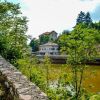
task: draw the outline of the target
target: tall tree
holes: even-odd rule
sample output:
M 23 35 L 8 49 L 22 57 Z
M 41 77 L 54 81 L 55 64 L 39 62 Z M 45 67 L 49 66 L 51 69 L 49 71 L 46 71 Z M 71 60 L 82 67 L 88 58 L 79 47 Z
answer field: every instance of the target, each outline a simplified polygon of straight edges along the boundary
M 78 15 L 77 19 L 76 20 L 77 25 L 79 23 L 84 23 L 85 21 L 85 13 L 81 11 Z
M 35 38 L 33 38 L 30 43 L 30 45 L 32 48 L 32 52 L 34 52 L 38 51 L 39 47 L 39 40 Z
M 92 24 L 92 20 L 89 12 L 88 11 L 85 15 L 85 13 L 81 11 L 78 16 L 76 22 L 78 24 L 83 23 L 87 25 L 86 27 L 91 25 Z
M 27 30 L 27 21 L 26 17 L 25 17 L 21 15 L 23 13 L 21 13 L 19 4 L 16 4 L 5 1 L 3 2 L 0 1 L 0 54 L 10 61 L 12 62 L 13 61 L 19 58 L 23 57 L 24 51 L 28 51 L 26 50 L 27 46 L 27 36 L 25 34 Z
M 92 23 L 92 20 L 89 12 L 87 12 L 85 16 L 85 23 L 89 25 L 90 24 Z
M 83 75 L 84 73 L 85 65 L 87 61 L 88 60 L 92 60 L 96 55 L 96 45 L 95 47 L 96 42 L 95 37 L 98 33 L 98 31 L 94 29 L 84 28 L 82 28 L 81 24 L 78 24 L 72 32 L 66 37 L 60 37 L 60 43 L 63 43 L 61 44 L 65 43 L 65 45 L 61 47 L 61 51 L 64 52 L 66 51 L 67 53 L 67 63 L 70 64 L 70 65 L 72 69 L 72 81 L 71 85 L 72 84 L 74 88 L 73 89 L 75 93 L 74 97 L 71 97 L 76 100 L 80 100 L 82 95 L 83 95 L 81 90 L 82 90 Z

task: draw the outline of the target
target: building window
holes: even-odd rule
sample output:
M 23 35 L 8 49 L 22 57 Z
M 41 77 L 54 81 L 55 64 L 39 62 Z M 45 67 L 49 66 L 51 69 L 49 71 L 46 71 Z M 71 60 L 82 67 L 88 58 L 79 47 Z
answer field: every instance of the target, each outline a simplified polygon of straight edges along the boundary
M 49 54 L 53 55 L 53 52 L 52 52 Z
M 55 50 L 55 48 L 51 48 L 51 50 Z
M 46 54 L 41 52 L 40 55 L 44 55 Z

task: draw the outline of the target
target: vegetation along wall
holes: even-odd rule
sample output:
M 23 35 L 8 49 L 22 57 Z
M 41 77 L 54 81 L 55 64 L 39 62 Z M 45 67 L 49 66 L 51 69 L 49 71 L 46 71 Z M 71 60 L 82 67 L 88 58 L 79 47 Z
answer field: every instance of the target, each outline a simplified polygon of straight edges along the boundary
M 5 89 L 5 94 L 4 98 L 6 98 L 3 100 L 47 100 L 47 98 L 46 94 L 41 91 L 36 85 L 32 83 L 20 72 L 12 65 L 3 58 L 0 56 L 0 84 L 4 84 L 3 85 Z

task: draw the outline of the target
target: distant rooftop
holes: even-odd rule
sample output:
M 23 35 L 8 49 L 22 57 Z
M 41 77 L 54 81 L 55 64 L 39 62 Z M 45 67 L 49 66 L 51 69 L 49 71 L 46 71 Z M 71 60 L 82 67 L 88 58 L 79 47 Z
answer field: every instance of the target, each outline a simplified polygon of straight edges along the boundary
M 57 35 L 57 32 L 53 31 L 49 32 L 46 32 L 41 34 L 40 36 L 43 35 L 49 35 L 53 33 L 56 33 Z

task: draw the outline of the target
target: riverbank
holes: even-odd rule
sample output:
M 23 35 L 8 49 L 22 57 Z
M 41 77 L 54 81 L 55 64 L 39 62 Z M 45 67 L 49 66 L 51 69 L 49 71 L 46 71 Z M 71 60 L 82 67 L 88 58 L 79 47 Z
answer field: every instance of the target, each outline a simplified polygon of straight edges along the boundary
M 35 80 L 38 85 L 39 83 L 41 87 L 41 81 L 42 81 L 44 85 L 46 80 L 47 74 L 47 68 L 48 70 L 48 81 L 50 82 L 58 80 L 61 76 L 66 75 L 68 75 L 69 78 L 67 79 L 71 80 L 72 74 L 71 76 L 72 72 L 71 67 L 69 65 L 65 64 L 52 64 L 48 66 L 48 68 L 43 64 L 38 64 L 31 66 L 33 68 L 29 69 L 28 64 L 27 67 L 25 62 L 21 62 L 21 69 L 20 69 L 23 73 L 24 74 L 29 77 L 30 73 L 30 71 L 33 76 L 31 77 L 34 82 Z M 84 74 L 83 87 L 90 92 L 91 92 L 95 93 L 100 92 L 100 68 L 99 64 L 98 66 L 91 65 L 87 65 L 85 69 Z

